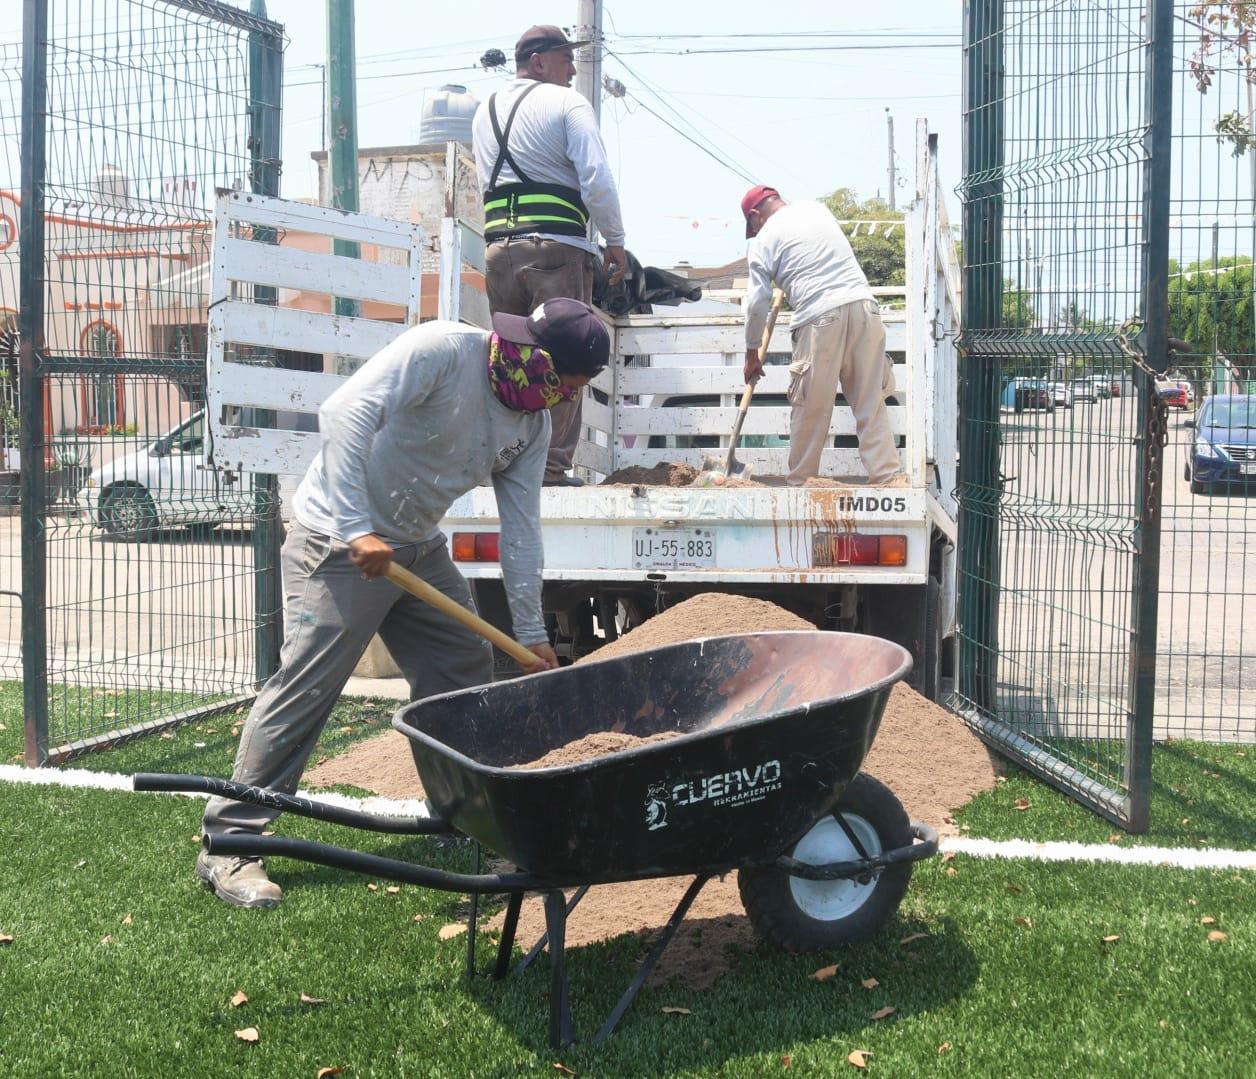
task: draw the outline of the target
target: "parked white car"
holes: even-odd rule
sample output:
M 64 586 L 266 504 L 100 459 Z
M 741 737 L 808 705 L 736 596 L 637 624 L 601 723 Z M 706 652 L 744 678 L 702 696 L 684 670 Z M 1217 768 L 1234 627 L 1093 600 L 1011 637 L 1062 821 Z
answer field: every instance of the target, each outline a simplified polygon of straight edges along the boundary
M 1065 383 L 1061 382 L 1057 382 L 1050 385 L 1054 403 L 1058 407 L 1069 408 L 1073 408 L 1073 394 L 1071 388 Z
M 205 413 L 199 412 L 135 453 L 117 458 L 91 472 L 76 498 L 85 517 L 109 534 L 136 537 L 159 529 L 181 526 L 215 527 L 229 522 L 248 523 L 255 514 L 251 475 L 207 468 L 204 463 Z

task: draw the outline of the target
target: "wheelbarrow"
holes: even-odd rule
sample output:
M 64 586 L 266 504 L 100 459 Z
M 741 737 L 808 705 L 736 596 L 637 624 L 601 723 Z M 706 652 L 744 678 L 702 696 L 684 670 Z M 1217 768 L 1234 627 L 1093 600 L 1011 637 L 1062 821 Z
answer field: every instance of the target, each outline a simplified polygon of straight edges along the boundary
M 478 896 L 491 893 L 508 897 L 492 978 L 508 974 L 523 897 L 532 891 L 543 895 L 547 934 L 516 967 L 522 972 L 548 946 L 550 961 L 550 1043 L 557 1048 L 574 1042 L 564 940 L 567 918 L 593 884 L 693 875 L 694 879 L 593 1043 L 609 1036 L 644 985 L 701 889 L 710 878 L 737 869 L 742 902 L 757 934 L 789 952 L 841 947 L 875 935 L 899 907 L 915 862 L 936 853 L 937 833 L 911 821 L 891 791 L 859 770 L 876 733 L 890 690 L 911 668 L 907 651 L 875 636 L 793 630 L 705 639 L 428 698 L 402 706 L 392 724 L 408 738 L 426 796 L 428 816 L 388 818 L 206 776 L 142 774 L 133 777 L 136 790 L 201 792 L 380 833 L 463 836 L 473 840 L 478 871 L 481 846 L 518 868 L 508 873 L 458 873 L 307 840 L 234 833 L 204 836 L 209 854 L 285 857 L 472 896 L 467 945 L 467 974 L 474 974 Z M 605 730 L 673 737 L 563 766 L 523 768 L 556 748 Z

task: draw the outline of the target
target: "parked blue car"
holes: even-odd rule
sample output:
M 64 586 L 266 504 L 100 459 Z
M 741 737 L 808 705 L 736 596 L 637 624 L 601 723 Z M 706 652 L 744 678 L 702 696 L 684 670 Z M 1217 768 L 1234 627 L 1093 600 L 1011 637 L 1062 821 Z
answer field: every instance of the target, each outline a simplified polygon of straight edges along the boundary
M 1185 426 L 1194 428 L 1194 437 L 1189 444 L 1184 473 L 1193 494 L 1201 494 L 1213 486 L 1234 489 L 1256 486 L 1256 395 L 1216 395 L 1205 398 L 1194 419 L 1186 421 Z

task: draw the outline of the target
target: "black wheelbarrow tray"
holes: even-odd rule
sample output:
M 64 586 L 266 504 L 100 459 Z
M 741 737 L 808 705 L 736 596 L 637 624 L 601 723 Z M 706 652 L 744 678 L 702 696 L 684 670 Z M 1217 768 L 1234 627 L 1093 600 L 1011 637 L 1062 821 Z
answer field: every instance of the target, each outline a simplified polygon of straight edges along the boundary
M 910 669 L 910 654 L 894 643 L 863 635 L 806 630 L 710 638 L 433 697 L 402 706 L 392 722 L 409 739 L 430 812 L 415 818 L 382 817 L 205 776 L 137 774 L 135 789 L 198 791 L 359 828 L 401 834 L 458 835 L 474 839 L 477 870 L 482 846 L 518 868 L 512 872 L 463 874 L 308 841 L 250 834 L 206 835 L 205 848 L 212 854 L 283 856 L 473 896 L 467 944 L 469 974 L 474 972 L 476 897 L 489 892 L 509 896 L 493 977 L 507 974 L 524 893 L 544 895 L 547 935 L 518 966 L 525 969 L 548 943 L 551 960 L 551 1044 L 564 1046 L 573 1040 L 564 951 L 566 918 L 592 884 L 676 876 L 696 877 L 595 1041 L 605 1039 L 631 1004 L 706 880 L 736 868 L 742 901 L 758 934 L 790 952 L 838 947 L 872 936 L 895 914 L 915 862 L 937 852 L 937 832 L 910 820 L 890 790 L 860 771 L 893 686 Z M 610 731 L 675 736 L 559 767 L 520 767 L 587 735 Z

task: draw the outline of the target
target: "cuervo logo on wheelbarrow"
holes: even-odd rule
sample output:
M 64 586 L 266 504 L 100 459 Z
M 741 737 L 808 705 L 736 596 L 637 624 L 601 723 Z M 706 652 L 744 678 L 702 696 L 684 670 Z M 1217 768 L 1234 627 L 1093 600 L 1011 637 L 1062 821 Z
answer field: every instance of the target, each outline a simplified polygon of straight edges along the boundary
M 771 760 L 755 766 L 717 773 L 668 785 L 662 782 L 651 783 L 645 797 L 645 813 L 647 828 L 652 831 L 667 826 L 667 809 L 669 803 L 678 807 L 708 802 L 714 807 L 743 805 L 763 800 L 769 793 L 782 789 L 780 760 Z

